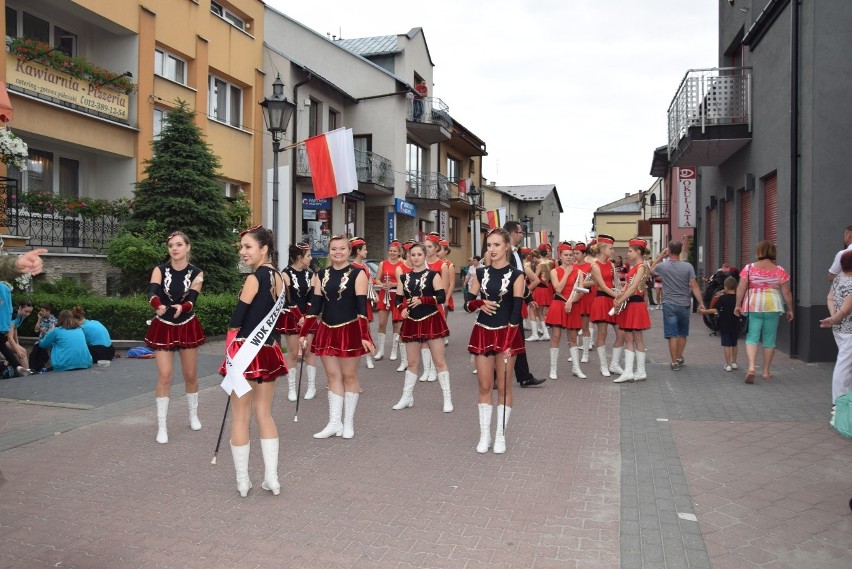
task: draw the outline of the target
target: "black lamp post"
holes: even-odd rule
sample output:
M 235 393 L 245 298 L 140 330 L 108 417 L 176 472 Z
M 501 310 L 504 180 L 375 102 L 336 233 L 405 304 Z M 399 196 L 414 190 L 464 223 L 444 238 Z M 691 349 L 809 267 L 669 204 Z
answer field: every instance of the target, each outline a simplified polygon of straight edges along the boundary
M 469 215 L 469 222 L 471 234 L 471 256 L 480 254 L 477 247 L 479 234 L 478 236 L 477 226 L 475 222 L 475 217 L 482 194 L 482 191 L 473 184 L 467 192 L 467 197 L 471 207 Z
M 296 108 L 296 104 L 289 101 L 283 93 L 284 85 L 279 74 L 273 83 L 273 96 L 265 98 L 260 104 L 262 109 L 266 127 L 272 136 L 273 144 L 273 203 L 272 228 L 277 234 L 278 228 L 278 196 L 279 190 L 278 167 L 278 155 L 281 151 L 281 140 L 286 131 L 287 126 Z
M 530 230 L 530 226 L 533 219 L 525 215 L 521 220 L 522 227 L 524 234 L 524 246 L 528 246 L 527 238 L 527 234 Z

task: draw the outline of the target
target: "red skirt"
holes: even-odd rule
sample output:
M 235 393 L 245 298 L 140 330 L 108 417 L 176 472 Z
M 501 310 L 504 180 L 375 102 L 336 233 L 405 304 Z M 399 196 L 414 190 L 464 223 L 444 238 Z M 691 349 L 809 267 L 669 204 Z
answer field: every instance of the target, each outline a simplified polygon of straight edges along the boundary
M 489 356 L 503 353 L 507 348 L 511 348 L 511 355 L 515 355 L 525 353 L 525 342 L 522 328 L 506 326 L 495 329 L 486 328 L 478 323 L 474 324 L 469 343 L 468 351 L 472 354 Z M 514 336 L 510 345 L 508 344 L 510 331 Z
M 590 320 L 595 323 L 602 322 L 615 324 L 615 317 L 610 315 L 609 312 L 613 306 L 613 298 L 608 295 L 604 296 L 595 296 L 590 316 Z
M 566 328 L 566 319 L 567 315 L 564 309 L 566 304 L 564 300 L 554 298 L 547 313 L 545 320 L 545 325 Z
M 420 320 L 404 319 L 400 329 L 400 342 L 405 343 L 422 343 L 434 339 L 443 338 L 449 336 L 449 332 L 445 318 L 438 312 L 436 312 Z
M 392 322 L 398 322 L 403 320 L 400 312 L 397 308 L 395 303 L 396 293 L 395 291 L 388 291 L 380 290 L 378 293 L 378 298 L 376 306 L 377 310 L 391 310 Z
M 244 373 L 245 378 L 250 381 L 264 382 L 273 381 L 278 377 L 286 375 L 288 371 L 283 353 L 277 343 L 270 345 L 266 344 L 262 345 L 259 351 Z M 246 340 L 243 338 L 238 338 L 226 348 L 229 356 L 233 358 Z M 227 372 L 224 361 L 219 370 L 219 374 L 225 376 Z
M 553 293 L 550 287 L 542 285 L 538 285 L 532 292 L 533 300 L 540 306 L 549 306 L 553 301 Z
M 590 292 L 583 294 L 581 299 L 576 303 L 580 310 L 580 314 L 583 316 L 590 316 L 593 304 L 596 297 L 596 287 L 590 287 Z
M 582 329 L 582 320 L 581 307 L 579 302 L 577 302 L 572 305 L 571 312 L 565 313 L 563 305 L 564 321 L 564 328 L 571 330 L 578 330 Z
M 311 344 L 311 352 L 319 356 L 330 356 L 342 358 L 359 357 L 369 353 L 362 345 L 362 338 L 357 319 L 342 325 L 331 327 L 321 321 L 318 325 L 316 332 Z M 372 337 L 368 336 L 364 339 L 372 341 Z
M 298 319 L 296 319 L 294 314 L 289 311 L 286 311 L 281 313 L 274 329 L 276 333 L 288 335 L 297 335 L 301 329 L 298 325 Z
M 180 324 L 173 324 L 165 321 L 156 316 L 152 320 L 144 340 L 148 347 L 154 350 L 174 351 L 184 349 L 193 349 L 205 343 L 206 338 L 198 319 L 193 315 L 189 320 Z
M 651 326 L 650 317 L 647 305 L 644 301 L 628 302 L 622 312 L 617 316 L 616 321 L 617 325 L 624 331 L 639 331 L 649 329 Z

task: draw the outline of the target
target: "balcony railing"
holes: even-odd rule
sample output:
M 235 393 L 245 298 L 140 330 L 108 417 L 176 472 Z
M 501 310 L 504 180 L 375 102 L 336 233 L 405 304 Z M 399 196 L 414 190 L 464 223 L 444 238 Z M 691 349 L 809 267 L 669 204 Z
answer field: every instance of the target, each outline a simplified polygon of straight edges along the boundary
M 439 173 L 423 173 L 416 171 L 407 171 L 407 181 L 406 198 L 410 199 L 431 200 L 445 202 L 449 202 L 452 196 L 452 191 L 447 177 Z
M 669 219 L 670 213 L 670 200 L 657 200 L 654 204 L 647 206 L 647 210 L 649 219 Z
M 689 70 L 685 75 L 670 105 L 668 112 L 669 156 L 677 148 L 679 141 L 687 134 L 689 127 L 701 127 L 703 133 L 707 126 L 745 124 L 751 125 L 751 68 L 730 68 L 719 68 Z
M 355 159 L 358 183 L 375 184 L 389 189 L 393 189 L 395 181 L 392 163 L 389 159 L 372 152 L 355 149 Z M 311 177 L 311 171 L 305 147 L 299 145 L 296 149 L 296 175 L 302 177 Z
M 453 122 L 449 114 L 449 108 L 440 98 L 432 97 L 426 97 L 422 99 L 416 99 L 410 94 L 408 98 L 407 119 L 409 121 L 440 125 L 448 129 L 452 126 Z

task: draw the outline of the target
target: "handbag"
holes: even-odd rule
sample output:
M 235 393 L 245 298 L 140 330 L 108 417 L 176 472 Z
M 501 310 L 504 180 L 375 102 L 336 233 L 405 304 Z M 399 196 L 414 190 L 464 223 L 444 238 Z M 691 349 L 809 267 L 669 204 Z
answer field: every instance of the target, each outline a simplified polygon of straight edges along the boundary
M 846 438 L 852 439 L 852 394 L 848 393 L 839 397 L 835 401 L 835 415 L 832 421 L 832 425 L 836 431 Z

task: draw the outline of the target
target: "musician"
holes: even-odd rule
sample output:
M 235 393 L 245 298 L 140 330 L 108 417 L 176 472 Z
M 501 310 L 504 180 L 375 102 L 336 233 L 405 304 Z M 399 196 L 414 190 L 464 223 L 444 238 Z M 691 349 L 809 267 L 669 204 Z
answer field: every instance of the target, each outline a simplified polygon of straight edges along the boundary
M 480 429 L 480 438 L 476 450 L 479 454 L 487 452 L 490 445 L 490 426 L 493 407 L 492 394 L 495 369 L 497 375 L 498 405 L 497 424 L 493 447 L 494 453 L 500 454 L 506 451 L 504 427 L 508 422 L 512 407 L 511 374 L 517 355 L 525 352 L 524 339 L 521 329 L 521 308 L 525 291 L 523 273 L 509 264 L 512 252 L 509 233 L 503 229 L 492 229 L 486 239 L 486 253 L 491 259 L 490 266 L 477 269 L 466 298 L 465 309 L 468 313 L 480 310 L 470 337 L 468 352 L 475 355 L 479 387 L 478 406 Z
M 368 276 L 368 284 L 372 278 L 370 270 L 364 262 L 368 255 L 367 245 L 364 239 L 359 237 L 353 237 L 349 239 L 353 258 L 351 263 L 353 267 L 359 268 Z M 368 298 L 367 307 L 367 319 L 369 323 L 373 321 L 372 299 Z M 369 369 L 374 369 L 374 364 L 371 353 L 365 354 L 366 367 Z
M 454 307 L 453 294 L 456 277 L 456 266 L 448 259 L 451 252 L 448 240 L 442 239 L 439 243 L 438 257 L 447 265 L 449 276 L 448 280 L 444 282 L 446 291 L 446 303 L 445 305 L 446 311 L 454 311 Z
M 401 257 L 402 246 L 398 240 L 392 240 L 388 247 L 387 258 L 380 263 L 374 281 L 374 285 L 378 290 L 376 307 L 379 314 L 378 320 L 377 351 L 374 359 L 378 361 L 384 357 L 384 349 L 388 319 L 392 317 L 392 326 L 393 336 L 391 352 L 389 358 L 392 362 L 397 359 L 399 346 L 399 332 L 402 321 L 402 317 L 396 308 L 395 297 L 398 283 L 396 273 L 397 268 L 404 263 Z
M 288 299 L 288 309 L 282 313 L 276 326 L 276 331 L 284 336 L 284 340 L 287 350 L 287 364 L 291 371 L 296 369 L 299 354 L 298 335 L 304 316 L 308 312 L 311 290 L 310 283 L 313 272 L 310 267 L 312 260 L 310 246 L 306 241 L 289 246 L 289 265 L 281 272 Z M 314 398 L 316 393 L 316 359 L 309 349 L 302 352 L 307 380 L 307 388 L 303 399 L 309 400 Z M 288 373 L 288 401 L 296 401 L 298 394 L 295 373 Z
M 593 248 L 597 254 L 596 260 L 591 266 L 591 275 L 596 287 L 590 318 L 595 325 L 597 330 L 595 346 L 598 354 L 601 374 L 605 377 L 611 377 L 610 372 L 619 373 L 623 372 L 619 364 L 624 342 L 624 335 L 616 324 L 616 316 L 609 313 L 613 308 L 613 299 L 618 295 L 620 282 L 614 266 L 610 260 L 614 250 L 614 239 L 611 235 L 601 234 L 597 236 L 597 243 Z M 613 347 L 612 360 L 607 366 L 606 343 L 608 326 L 612 326 L 616 335 L 616 339 Z
M 439 234 L 435 232 L 430 232 L 424 244 L 426 255 L 426 264 L 428 268 L 440 274 L 442 283 L 447 283 L 450 278 L 450 269 L 444 261 L 439 258 L 438 253 L 441 247 L 440 244 L 441 239 Z M 422 381 L 434 381 L 437 379 L 436 368 L 432 359 L 429 347 L 421 349 L 421 356 L 423 360 L 423 373 L 418 380 Z M 438 311 L 441 312 L 442 316 L 447 317 L 443 303 L 438 306 Z
M 649 253 L 646 240 L 635 238 L 629 241 L 627 256 L 631 266 L 627 276 L 627 282 L 624 289 L 618 294 L 614 300 L 616 307 L 623 302 L 627 303 L 616 319 L 617 326 L 625 332 L 625 364 L 623 373 L 613 381 L 619 383 L 627 381 L 642 380 L 647 378 L 645 367 L 646 359 L 643 331 L 650 328 L 650 318 L 647 305 L 645 301 L 646 281 L 648 270 L 643 261 L 645 255 Z M 634 358 L 636 363 L 636 371 L 633 370 Z
M 327 438 L 333 436 L 341 436 L 345 439 L 354 438 L 354 416 L 359 397 L 358 366 L 361 356 L 376 351 L 371 338 L 367 316 L 367 292 L 369 280 L 366 273 L 348 262 L 351 249 L 349 241 L 342 235 L 332 236 L 329 242 L 329 265 L 315 274 L 312 279 L 313 292 L 311 298 L 311 307 L 300 332 L 300 340 L 303 350 L 307 347 L 309 338 L 313 336 L 311 350 L 321 358 L 327 376 L 329 405 L 329 422 L 323 430 L 315 434 L 313 438 Z
M 578 309 L 580 310 L 582 322 L 582 355 L 581 362 L 584 363 L 588 362 L 588 355 L 591 345 L 592 340 L 590 326 L 590 320 L 591 308 L 595 297 L 591 294 L 586 294 L 580 299 Z M 574 267 L 581 272 L 580 279 L 582 288 L 590 289 L 593 284 L 591 277 L 591 263 L 587 257 L 587 245 L 581 241 L 574 245 Z
M 395 274 L 396 280 L 398 283 L 402 275 L 411 271 L 413 267 L 408 259 L 408 252 L 412 246 L 417 242 L 413 239 L 411 239 L 402 244 L 402 261 L 396 269 Z M 408 367 L 407 354 L 407 350 L 404 344 L 400 340 L 399 349 L 399 354 L 400 364 L 396 371 L 399 372 L 404 372 Z
M 559 265 L 551 273 L 551 282 L 554 290 L 553 299 L 544 322 L 551 327 L 550 352 L 550 370 L 549 379 L 558 379 L 557 373 L 559 348 L 563 328 L 566 329 L 568 315 L 565 310 L 566 301 L 572 294 L 572 289 L 568 287 L 568 280 L 573 271 L 573 247 L 569 242 L 559 243 L 557 250 Z M 569 344 L 569 349 L 576 349 L 576 344 Z
M 437 377 L 443 393 L 443 412 L 453 412 L 450 388 L 449 372 L 445 358 L 444 339 L 450 335 L 445 319 L 437 307 L 445 302 L 445 288 L 438 272 L 428 269 L 425 261 L 426 255 L 425 247 L 417 242 L 408 250 L 408 259 L 412 265 L 412 271 L 401 275 L 397 288 L 396 301 L 403 318 L 400 336 L 407 349 L 409 367 L 405 374 L 403 395 L 393 409 L 398 410 L 413 406 L 413 390 L 418 378 L 417 374 L 421 346 L 427 344 L 437 371 Z

